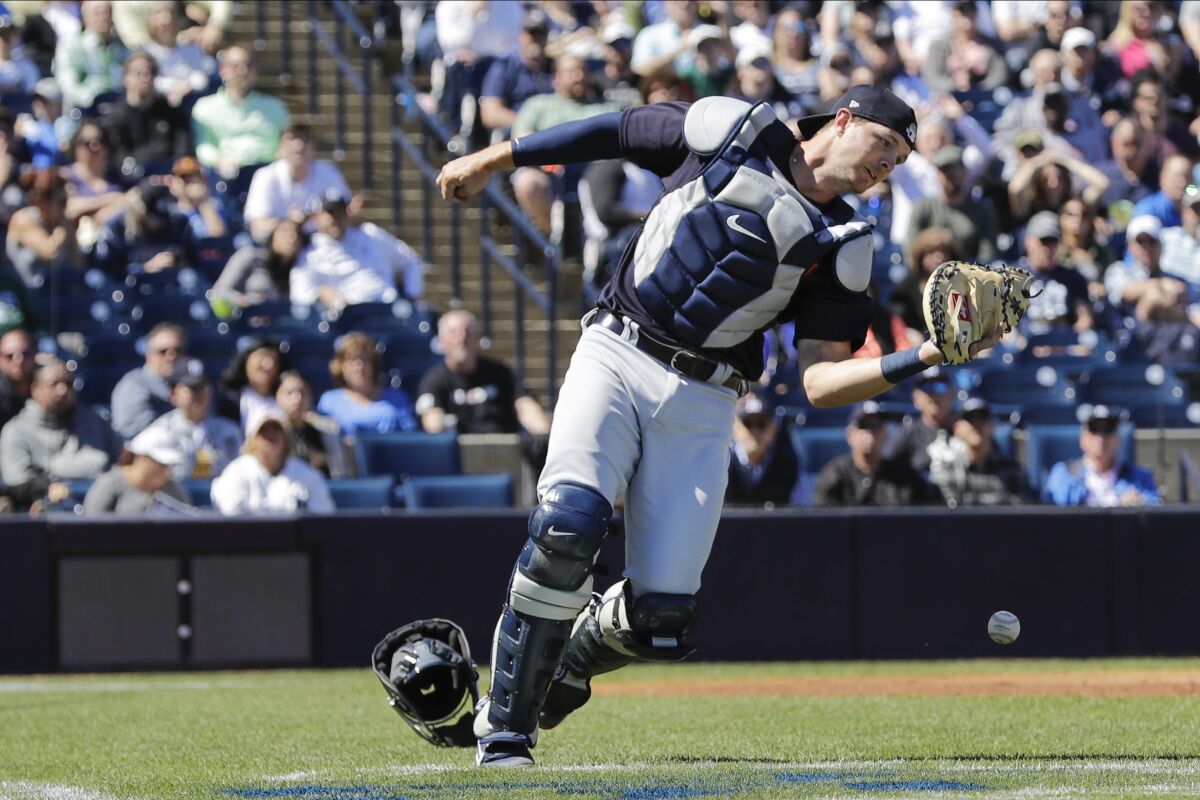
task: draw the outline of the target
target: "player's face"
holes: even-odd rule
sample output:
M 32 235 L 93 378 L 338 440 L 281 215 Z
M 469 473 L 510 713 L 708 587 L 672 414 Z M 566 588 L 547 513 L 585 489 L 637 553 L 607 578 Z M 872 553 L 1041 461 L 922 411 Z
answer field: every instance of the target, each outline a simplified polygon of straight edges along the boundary
M 896 165 L 905 161 L 911 150 L 900 134 L 881 124 L 861 118 L 854 118 L 844 129 L 844 133 L 837 138 L 836 153 L 840 176 L 845 180 L 849 191 L 861 194 L 890 176 Z

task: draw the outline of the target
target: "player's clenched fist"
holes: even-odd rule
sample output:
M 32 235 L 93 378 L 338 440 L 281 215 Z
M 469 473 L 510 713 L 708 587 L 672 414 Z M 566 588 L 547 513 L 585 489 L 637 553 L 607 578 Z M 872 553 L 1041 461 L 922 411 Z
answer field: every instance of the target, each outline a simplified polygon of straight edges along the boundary
M 485 188 L 492 174 L 497 171 L 513 168 L 511 144 L 504 142 L 456 159 L 443 166 L 435 181 L 444 200 L 464 202 Z

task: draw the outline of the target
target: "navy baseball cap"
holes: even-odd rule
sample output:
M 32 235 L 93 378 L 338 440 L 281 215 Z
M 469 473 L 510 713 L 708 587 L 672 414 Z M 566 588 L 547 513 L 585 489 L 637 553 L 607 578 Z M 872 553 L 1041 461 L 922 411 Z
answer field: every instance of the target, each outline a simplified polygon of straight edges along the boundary
M 915 149 L 915 138 L 917 130 L 917 122 L 914 110 L 903 100 L 888 89 L 871 85 L 857 85 L 851 87 L 838 101 L 828 114 L 814 115 L 801 118 L 797 121 L 798 129 L 807 140 L 835 116 L 837 111 L 844 108 L 856 116 L 871 120 L 890 128 L 902 136 L 911 148 Z
M 866 427 L 863 423 L 868 420 L 874 421 L 878 423 L 884 421 L 886 417 L 886 412 L 883 406 L 879 402 L 872 400 L 867 400 L 854 408 L 849 417 L 848 424 L 852 427 Z

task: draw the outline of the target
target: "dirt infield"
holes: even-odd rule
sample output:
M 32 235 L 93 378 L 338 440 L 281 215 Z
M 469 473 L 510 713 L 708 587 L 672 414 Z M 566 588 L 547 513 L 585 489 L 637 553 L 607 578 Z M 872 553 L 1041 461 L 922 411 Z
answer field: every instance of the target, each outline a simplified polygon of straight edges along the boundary
M 593 686 L 595 694 L 613 696 L 809 696 L 815 697 L 950 696 L 978 697 L 993 696 L 1079 696 L 1102 697 L 1200 696 L 1200 672 L 1193 670 L 1135 670 L 1103 671 L 1090 671 L 892 675 L 879 675 L 854 677 L 798 675 L 792 678 L 769 678 L 636 682 L 607 684 L 600 680 Z

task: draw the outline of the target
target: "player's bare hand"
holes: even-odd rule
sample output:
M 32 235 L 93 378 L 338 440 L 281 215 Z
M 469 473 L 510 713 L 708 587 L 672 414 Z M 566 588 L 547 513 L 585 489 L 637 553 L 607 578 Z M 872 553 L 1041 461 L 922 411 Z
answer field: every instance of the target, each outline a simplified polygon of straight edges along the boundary
M 510 142 L 504 142 L 451 161 L 442 167 L 436 179 L 436 183 L 444 200 L 462 203 L 485 188 L 493 173 L 499 170 L 513 168 Z

